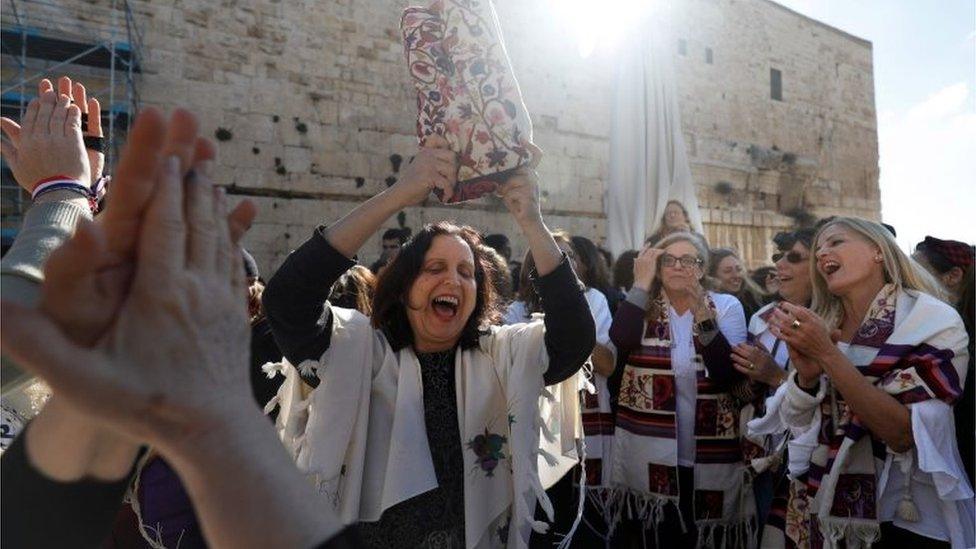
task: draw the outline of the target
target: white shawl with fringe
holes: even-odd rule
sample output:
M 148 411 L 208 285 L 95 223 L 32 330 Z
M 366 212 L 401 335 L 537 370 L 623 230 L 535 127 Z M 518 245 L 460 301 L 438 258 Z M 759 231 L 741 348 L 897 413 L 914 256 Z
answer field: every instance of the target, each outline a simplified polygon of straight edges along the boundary
M 299 373 L 286 363 L 275 366 L 287 379 L 268 407 L 281 406 L 277 423 L 284 445 L 294 454 L 299 467 L 313 478 L 320 490 L 329 495 L 343 523 L 378 520 L 385 509 L 437 486 L 425 429 L 420 364 L 410 347 L 394 352 L 383 334 L 370 326 L 369 318 L 356 311 L 332 307 L 333 323 L 330 345 L 320 360 L 297 365 L 299 369 L 315 367 L 321 383 L 304 398 Z M 549 365 L 542 321 L 491 328 L 476 347 L 455 354 L 458 412 L 464 455 L 465 536 L 467 548 L 526 547 L 532 530 L 545 532 L 549 525 L 533 517 L 537 500 L 552 521 L 552 506 L 544 492 L 578 462 L 577 440 L 582 436 L 578 394 L 585 380 L 581 372 L 548 389 L 543 386 L 543 374 Z M 498 460 L 480 460 L 471 444 L 478 436 L 499 435 L 505 439 Z

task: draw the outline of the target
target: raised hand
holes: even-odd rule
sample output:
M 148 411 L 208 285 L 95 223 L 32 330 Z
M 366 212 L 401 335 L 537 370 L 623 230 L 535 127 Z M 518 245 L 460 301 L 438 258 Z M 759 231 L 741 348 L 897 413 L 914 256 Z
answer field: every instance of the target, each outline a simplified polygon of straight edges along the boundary
M 19 185 L 30 193 L 41 180 L 56 176 L 62 176 L 74 179 L 87 186 L 91 185 L 91 171 L 81 132 L 81 109 L 76 105 L 72 105 L 70 96 L 56 93 L 50 81 L 45 79 L 39 85 L 39 97 L 30 102 L 20 125 L 8 118 L 0 118 L 0 126 L 9 141 L 3 141 L 1 151 Z
M 664 254 L 664 250 L 652 247 L 649 245 L 643 248 L 634 261 L 633 274 L 634 272 L 634 286 L 644 290 L 649 291 L 657 273 L 660 257 Z
M 424 201 L 434 189 L 440 189 L 443 193 L 443 200 L 448 201 L 453 195 L 458 170 L 456 154 L 449 147 L 448 142 L 436 134 L 428 137 L 425 143 L 403 171 L 400 180 L 393 187 L 400 197 L 402 207 L 415 205 Z

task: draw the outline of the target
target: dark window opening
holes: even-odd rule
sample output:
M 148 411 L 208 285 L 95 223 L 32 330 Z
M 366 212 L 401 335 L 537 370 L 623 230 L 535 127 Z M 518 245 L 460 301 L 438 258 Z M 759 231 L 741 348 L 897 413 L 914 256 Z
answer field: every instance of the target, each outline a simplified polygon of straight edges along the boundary
M 707 64 L 713 64 L 713 52 L 711 48 L 706 48 L 705 51 L 705 60 Z
M 780 70 L 776 69 L 770 69 L 770 97 L 775 100 L 782 101 L 782 75 Z
M 687 41 L 684 39 L 679 39 L 678 42 L 678 53 L 683 56 L 687 54 Z

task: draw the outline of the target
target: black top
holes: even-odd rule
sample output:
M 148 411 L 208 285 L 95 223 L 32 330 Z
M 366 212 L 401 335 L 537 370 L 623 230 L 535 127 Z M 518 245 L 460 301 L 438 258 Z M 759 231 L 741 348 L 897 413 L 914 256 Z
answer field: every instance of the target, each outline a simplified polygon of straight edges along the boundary
M 422 375 L 425 425 L 438 487 L 400 503 L 385 511 L 378 522 L 360 523 L 360 533 L 368 546 L 379 548 L 421 548 L 464 547 L 464 466 L 456 402 L 455 367 L 455 349 L 438 353 L 418 354 Z
M 359 524 L 363 538 L 369 547 L 464 547 L 464 467 L 460 428 L 458 422 L 455 377 L 455 349 L 440 353 L 418 354 L 421 370 L 425 422 L 438 488 L 397 504 L 386 511 L 377 522 Z M 263 296 L 265 310 L 279 345 L 290 362 L 297 365 L 306 360 L 318 360 L 328 347 L 331 334 L 331 319 L 327 297 L 333 282 L 355 263 L 334 249 L 318 229 L 305 243 L 291 254 L 268 284 Z M 576 373 L 591 352 L 595 342 L 595 328 L 583 291 L 565 256 L 556 270 L 545 276 L 532 278 L 541 299 L 546 330 L 545 339 L 550 366 L 543 376 L 546 384 L 558 383 Z M 318 380 L 306 375 L 305 380 L 314 385 Z
M 26 453 L 25 436 L 29 428 L 29 423 L 0 459 L 0 498 L 2 502 L 2 528 L 0 532 L 0 545 L 7 547 L 97 547 L 109 534 L 134 468 L 127 477 L 115 482 L 105 482 L 89 479 L 72 482 L 60 482 L 46 477 L 31 464 Z
M 252 393 L 259 407 L 263 408 L 277 393 L 280 386 L 284 382 L 284 377 L 279 375 L 270 378 L 262 371 L 262 366 L 269 362 L 281 362 L 282 354 L 275 341 L 269 324 L 266 318 L 262 318 L 251 326 L 251 348 L 250 373 Z M 272 423 L 277 416 L 277 408 L 269 414 Z

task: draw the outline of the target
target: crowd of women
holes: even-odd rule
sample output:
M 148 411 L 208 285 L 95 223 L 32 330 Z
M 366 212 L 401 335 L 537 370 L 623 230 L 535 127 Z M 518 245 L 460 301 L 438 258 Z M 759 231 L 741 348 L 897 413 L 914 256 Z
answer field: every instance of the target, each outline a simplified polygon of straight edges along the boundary
M 448 220 L 424 225 L 371 271 L 356 264 L 356 255 L 401 209 L 419 204 L 433 191 L 449 197 L 456 182 L 457 160 L 447 143 L 433 138 L 419 149 L 396 183 L 310 235 L 266 281 L 240 243 L 257 211 L 246 199 L 232 209 L 210 170 L 216 152 L 188 111 L 144 110 L 136 120 L 103 202 L 93 189 L 104 189 L 97 102 L 85 97 L 84 85 L 44 80 L 20 123 L 3 118 L 3 157 L 34 202 L 2 263 L 4 391 L 37 375 L 52 394 L 36 417 L 5 407 L 5 430 L 13 439 L 2 456 L 3 542 L 13 547 L 592 547 L 972 547 L 974 543 L 973 445 L 973 246 L 929 236 L 908 255 L 885 226 L 861 218 L 837 217 L 775 236 L 772 267 L 750 275 L 738 254 L 691 230 L 685 206 L 673 201 L 644 247 L 612 258 L 586 237 L 549 229 L 542 216 L 534 164 L 511 173 L 497 191 L 528 249 L 522 261 L 512 261 L 506 238 Z

